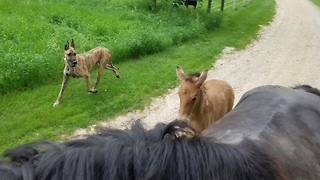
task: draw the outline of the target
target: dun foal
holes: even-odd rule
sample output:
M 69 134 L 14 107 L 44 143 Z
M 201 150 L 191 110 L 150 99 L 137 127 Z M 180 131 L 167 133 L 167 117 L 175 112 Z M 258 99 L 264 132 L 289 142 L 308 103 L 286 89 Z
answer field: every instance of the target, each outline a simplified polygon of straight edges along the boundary
M 178 92 L 180 99 L 180 104 L 178 116 L 179 120 L 187 119 L 189 125 L 195 129 L 196 131 L 201 132 L 213 123 L 222 117 L 232 109 L 234 102 L 234 92 L 231 86 L 227 83 L 221 80 L 212 79 L 205 81 L 207 77 L 208 70 L 203 71 L 201 74 L 198 72 L 185 75 L 181 67 L 177 66 L 176 73 L 181 82 L 180 88 Z

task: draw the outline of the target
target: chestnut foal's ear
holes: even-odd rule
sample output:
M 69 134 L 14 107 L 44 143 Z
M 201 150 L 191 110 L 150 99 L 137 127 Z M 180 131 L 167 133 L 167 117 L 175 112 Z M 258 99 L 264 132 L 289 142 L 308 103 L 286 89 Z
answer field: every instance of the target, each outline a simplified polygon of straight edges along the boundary
M 65 50 L 68 50 L 69 48 L 69 42 L 67 41 L 65 45 Z
M 71 47 L 73 47 L 75 50 L 74 40 L 72 38 Z
M 201 74 L 199 78 L 196 83 L 196 86 L 199 87 L 203 84 L 207 77 L 208 71 L 209 70 L 204 70 Z
M 179 81 L 183 81 L 187 79 L 186 75 L 184 74 L 183 69 L 179 66 L 177 66 L 176 69 L 176 73 L 177 77 L 181 80 Z

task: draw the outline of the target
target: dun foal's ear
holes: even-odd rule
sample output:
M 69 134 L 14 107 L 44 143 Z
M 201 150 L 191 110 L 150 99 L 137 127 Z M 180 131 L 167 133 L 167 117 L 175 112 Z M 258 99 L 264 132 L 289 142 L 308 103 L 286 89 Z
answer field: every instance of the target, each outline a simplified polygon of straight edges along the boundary
M 68 50 L 69 48 L 69 42 L 67 41 L 65 45 L 65 50 Z
M 179 81 L 183 81 L 187 79 L 187 78 L 182 69 L 180 66 L 178 66 L 176 67 L 176 71 L 177 77 L 181 80 Z
M 75 50 L 74 40 L 72 38 L 71 47 L 73 47 Z
M 196 86 L 200 87 L 204 82 L 206 80 L 208 72 L 208 70 L 204 70 L 199 77 L 197 83 L 196 81 Z

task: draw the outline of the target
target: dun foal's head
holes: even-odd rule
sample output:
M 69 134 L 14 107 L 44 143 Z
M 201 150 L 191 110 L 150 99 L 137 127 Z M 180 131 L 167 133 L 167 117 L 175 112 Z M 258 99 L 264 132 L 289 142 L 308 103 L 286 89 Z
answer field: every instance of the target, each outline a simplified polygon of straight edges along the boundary
M 180 88 L 178 92 L 180 100 L 180 105 L 179 109 L 178 118 L 179 120 L 183 120 L 188 118 L 192 112 L 193 108 L 199 98 L 200 92 L 200 88 L 205 80 L 207 76 L 208 70 L 203 71 L 201 74 L 199 72 L 191 73 L 187 75 L 185 75 L 181 67 L 177 66 L 176 71 L 176 73 L 181 82 Z

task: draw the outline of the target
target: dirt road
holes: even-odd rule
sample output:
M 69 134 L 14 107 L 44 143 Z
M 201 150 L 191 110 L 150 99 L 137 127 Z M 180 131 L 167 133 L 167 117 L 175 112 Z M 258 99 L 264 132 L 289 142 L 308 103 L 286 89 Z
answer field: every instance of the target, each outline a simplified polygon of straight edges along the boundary
M 299 84 L 308 84 L 320 89 L 320 9 L 307 0 L 276 0 L 277 5 L 275 18 L 268 26 L 262 28 L 258 39 L 241 51 L 235 51 L 227 46 L 220 59 L 214 64 L 214 68 L 209 71 L 209 78 L 224 79 L 233 86 L 236 94 L 236 103 L 245 92 L 257 86 L 271 84 L 287 86 L 293 86 Z M 142 111 L 133 112 L 108 121 L 108 123 L 104 122 L 92 126 L 86 129 L 80 129 L 76 131 L 73 137 L 81 136 L 87 133 L 93 133 L 95 128 L 99 126 L 121 128 L 130 127 L 131 123 L 139 119 L 149 128 L 153 127 L 157 122 L 168 122 L 176 119 L 179 103 L 179 98 L 177 94 L 177 87 L 162 97 L 156 98 L 149 107 Z

